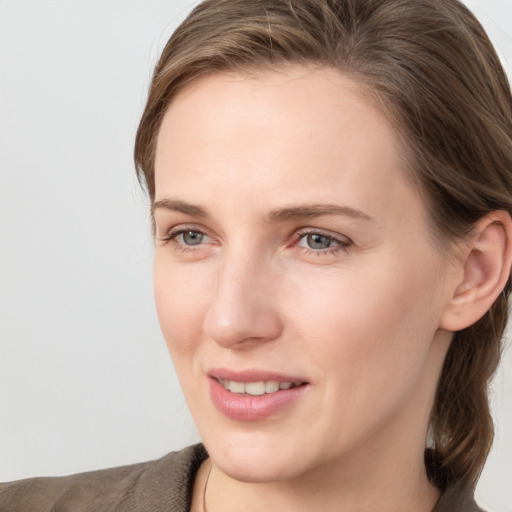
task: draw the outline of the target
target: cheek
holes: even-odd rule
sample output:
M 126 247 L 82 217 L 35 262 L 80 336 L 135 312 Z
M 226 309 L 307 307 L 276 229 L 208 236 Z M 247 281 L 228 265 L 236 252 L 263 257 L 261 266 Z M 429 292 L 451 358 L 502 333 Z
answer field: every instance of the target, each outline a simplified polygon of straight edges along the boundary
M 437 328 L 438 313 L 432 305 L 436 303 L 430 295 L 435 277 L 429 273 L 419 275 L 403 265 L 398 268 L 388 264 L 384 272 L 353 272 L 337 279 L 333 278 L 319 289 L 308 286 L 296 290 L 293 298 L 296 335 L 301 341 L 302 350 L 313 364 L 329 377 L 325 382 L 335 382 L 342 394 L 350 389 L 351 400 L 362 401 L 360 395 L 379 388 L 379 393 L 396 392 L 398 387 L 406 388 L 411 386 L 411 381 L 420 375 Z
M 166 263 L 164 258 L 155 257 L 154 270 L 154 290 L 155 302 L 160 326 L 172 358 L 180 354 L 189 354 L 193 353 L 199 342 L 204 319 L 210 301 L 207 291 L 212 287 L 208 287 L 205 278 L 200 275 L 190 275 L 189 270 L 179 266 Z

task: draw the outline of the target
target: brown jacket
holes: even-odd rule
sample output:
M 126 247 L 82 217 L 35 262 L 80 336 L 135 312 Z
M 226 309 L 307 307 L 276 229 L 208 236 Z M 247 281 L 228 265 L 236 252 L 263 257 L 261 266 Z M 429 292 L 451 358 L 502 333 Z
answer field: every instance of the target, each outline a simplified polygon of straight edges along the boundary
M 62 477 L 51 477 L 33 478 L 0 485 L 0 512 L 188 512 L 190 508 L 191 493 L 195 475 L 200 465 L 208 455 L 203 446 L 199 444 L 177 452 L 173 452 L 155 461 Z M 443 493 L 432 512 L 482 512 L 473 499 L 472 488 L 459 483 L 451 486 Z

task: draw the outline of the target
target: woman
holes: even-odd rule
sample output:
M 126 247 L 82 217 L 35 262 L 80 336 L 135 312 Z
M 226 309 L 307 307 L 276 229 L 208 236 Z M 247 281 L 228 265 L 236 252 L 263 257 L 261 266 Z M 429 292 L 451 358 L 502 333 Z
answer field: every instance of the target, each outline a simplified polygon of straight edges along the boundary
M 317 510 L 479 510 L 471 495 L 493 438 L 486 394 L 487 384 L 498 363 L 510 284 L 511 240 L 512 99 L 506 78 L 484 31 L 469 12 L 455 0 L 421 0 L 258 2 L 219 0 L 201 3 L 173 35 L 160 58 L 137 136 L 134 158 L 151 200 L 155 239 L 155 296 L 160 323 L 203 444 L 154 462 L 60 479 L 37 479 L 0 487 L 1 510 L 51 509 L 58 506 L 71 510 Z

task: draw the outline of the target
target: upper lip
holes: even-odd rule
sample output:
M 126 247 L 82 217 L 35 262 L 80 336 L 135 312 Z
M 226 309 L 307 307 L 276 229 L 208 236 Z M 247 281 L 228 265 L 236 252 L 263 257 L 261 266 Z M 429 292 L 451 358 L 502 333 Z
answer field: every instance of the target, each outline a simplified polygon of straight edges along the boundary
M 257 369 L 233 370 L 226 368 L 213 368 L 209 370 L 208 375 L 213 378 L 222 379 L 230 381 L 241 382 L 275 381 L 282 382 L 303 383 L 307 382 L 307 380 L 299 376 L 264 370 Z

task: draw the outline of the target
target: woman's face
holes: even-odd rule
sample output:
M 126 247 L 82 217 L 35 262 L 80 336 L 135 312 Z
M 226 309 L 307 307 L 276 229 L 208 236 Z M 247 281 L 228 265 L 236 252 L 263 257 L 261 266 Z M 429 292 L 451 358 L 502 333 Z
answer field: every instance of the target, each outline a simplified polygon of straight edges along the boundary
M 214 461 L 227 474 L 246 481 L 268 481 L 294 477 L 322 467 L 386 453 L 388 458 L 399 449 L 422 452 L 432 397 L 451 334 L 440 329 L 444 308 L 451 296 L 454 272 L 432 241 L 426 209 L 416 189 L 406 180 L 395 133 L 389 122 L 353 82 L 334 71 L 294 68 L 282 73 L 264 72 L 256 75 L 216 74 L 190 84 L 173 102 L 163 120 L 157 146 L 155 205 L 156 239 L 154 277 L 156 303 L 162 330 L 199 432 Z

